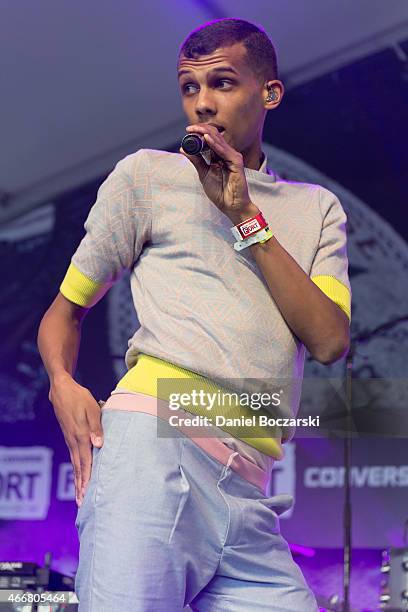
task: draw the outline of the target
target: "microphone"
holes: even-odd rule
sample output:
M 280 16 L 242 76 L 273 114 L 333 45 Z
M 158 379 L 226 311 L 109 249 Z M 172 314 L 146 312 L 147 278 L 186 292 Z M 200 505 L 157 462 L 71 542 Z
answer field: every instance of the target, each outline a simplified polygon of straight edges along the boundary
M 203 152 L 210 150 L 210 148 L 204 138 L 200 134 L 194 133 L 189 133 L 183 137 L 181 143 L 181 147 L 186 154 L 191 155 L 198 155 Z

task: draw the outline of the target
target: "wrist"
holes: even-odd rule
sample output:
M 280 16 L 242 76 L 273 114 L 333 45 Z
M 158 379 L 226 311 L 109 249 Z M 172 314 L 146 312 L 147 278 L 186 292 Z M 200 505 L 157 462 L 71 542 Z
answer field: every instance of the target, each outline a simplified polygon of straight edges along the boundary
M 250 218 L 255 216 L 261 212 L 257 206 L 251 202 L 247 206 L 243 207 L 236 211 L 230 212 L 228 216 L 234 226 Z
M 60 370 L 50 375 L 50 385 L 52 388 L 56 388 L 64 384 L 64 383 L 72 381 L 73 379 L 72 375 L 67 371 L 65 370 Z

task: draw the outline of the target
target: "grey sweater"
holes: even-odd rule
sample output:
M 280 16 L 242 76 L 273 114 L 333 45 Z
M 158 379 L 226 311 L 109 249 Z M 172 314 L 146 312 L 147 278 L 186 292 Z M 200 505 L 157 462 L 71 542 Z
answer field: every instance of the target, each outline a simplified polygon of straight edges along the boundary
M 152 355 L 198 373 L 225 387 L 241 392 L 283 392 L 278 416 L 296 416 L 298 411 L 306 348 L 292 332 L 281 314 L 249 249 L 238 252 L 233 249 L 232 223 L 206 196 L 193 165 L 180 154 L 143 149 L 122 159 L 101 186 L 85 224 L 86 233 L 72 258 L 72 262 L 60 290 L 70 300 L 85 306 L 93 306 L 121 276 L 125 269 L 131 269 L 131 289 L 140 327 L 129 341 L 125 358 L 128 369 L 136 363 L 139 352 Z M 346 247 L 346 215 L 336 195 L 318 185 L 283 181 L 272 172 L 268 175 L 266 158 L 259 171 L 245 168 L 250 198 L 262 212 L 279 242 L 313 281 L 350 316 L 351 295 Z M 295 427 L 289 427 L 285 432 L 284 441 L 293 438 Z

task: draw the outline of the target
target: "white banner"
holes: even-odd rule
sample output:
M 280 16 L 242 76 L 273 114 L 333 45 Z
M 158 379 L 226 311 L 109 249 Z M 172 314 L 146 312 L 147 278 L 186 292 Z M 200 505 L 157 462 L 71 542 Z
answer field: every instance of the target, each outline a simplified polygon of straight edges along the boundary
M 52 470 L 52 458 L 53 452 L 51 448 L 37 446 L 31 447 L 8 447 L 0 446 L 0 519 L 23 520 L 42 520 L 46 518 L 50 503 L 51 474 Z

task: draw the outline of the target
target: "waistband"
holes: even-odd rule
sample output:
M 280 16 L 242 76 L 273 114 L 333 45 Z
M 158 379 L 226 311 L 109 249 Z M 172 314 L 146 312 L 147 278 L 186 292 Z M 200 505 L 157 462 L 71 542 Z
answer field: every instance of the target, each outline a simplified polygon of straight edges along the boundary
M 211 435 L 211 427 L 201 426 L 188 426 L 181 423 L 173 426 L 189 438 L 206 453 L 231 469 L 259 489 L 266 496 L 270 474 L 242 456 L 237 452 L 232 450 L 222 443 L 221 439 Z M 167 421 L 175 413 L 170 410 L 168 402 L 148 395 L 133 392 L 129 394 L 122 392 L 112 394 L 103 405 L 101 409 L 114 409 L 146 413 Z M 209 434 L 209 437 L 197 437 L 194 433 Z
M 170 381 L 178 380 L 182 381 L 175 391 L 191 392 L 192 389 L 199 389 L 216 395 L 218 391 L 228 394 L 230 390 L 224 389 L 211 380 L 197 373 L 151 355 L 140 353 L 136 364 L 126 373 L 118 383 L 116 389 L 125 389 L 151 396 L 168 402 L 170 383 L 166 384 L 166 378 Z M 245 442 L 259 451 L 278 460 L 282 459 L 284 455 L 281 443 L 282 431 L 278 426 L 268 428 L 255 425 L 245 427 L 226 424 L 218 427 L 232 436 Z M 250 418 L 254 416 L 254 411 L 247 405 L 233 401 L 229 406 L 214 404 L 212 409 L 211 416 L 222 415 L 229 419 L 240 418 Z M 205 406 L 190 404 L 182 406 L 184 410 L 192 414 L 205 417 L 209 414 Z M 271 416 L 261 408 L 255 412 L 258 416 L 262 415 Z M 266 429 L 269 436 L 265 436 Z

